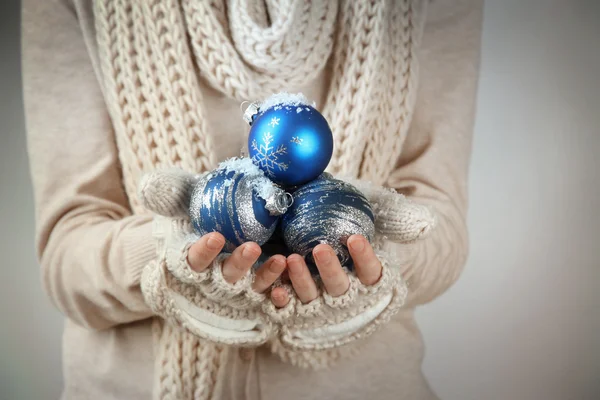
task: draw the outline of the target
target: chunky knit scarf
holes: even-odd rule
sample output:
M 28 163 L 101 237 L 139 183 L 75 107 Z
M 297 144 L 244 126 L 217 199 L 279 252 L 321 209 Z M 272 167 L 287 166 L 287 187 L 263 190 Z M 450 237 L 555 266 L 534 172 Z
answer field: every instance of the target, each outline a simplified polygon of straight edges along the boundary
M 274 93 L 308 84 L 329 67 L 331 71 L 325 103 L 317 104 L 333 128 L 335 151 L 327 171 L 383 183 L 392 171 L 408 129 L 414 101 L 417 68 L 414 53 L 422 19 L 421 6 L 410 0 L 313 0 L 97 0 L 95 4 L 96 27 L 102 70 L 104 92 L 113 124 L 123 170 L 123 181 L 134 213 L 144 212 L 135 195 L 138 181 L 143 173 L 161 167 L 174 166 L 197 172 L 213 169 L 219 160 L 214 159 L 212 128 L 207 125 L 199 81 L 203 79 L 215 89 L 240 102 L 261 100 Z M 155 331 L 157 362 L 156 398 L 206 399 L 212 397 L 223 349 L 157 322 Z

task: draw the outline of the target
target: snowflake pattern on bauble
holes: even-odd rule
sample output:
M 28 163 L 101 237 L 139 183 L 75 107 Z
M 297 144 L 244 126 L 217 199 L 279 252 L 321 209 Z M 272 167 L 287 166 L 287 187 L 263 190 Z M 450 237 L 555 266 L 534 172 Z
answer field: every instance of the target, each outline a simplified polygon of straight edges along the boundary
M 256 140 L 252 140 L 252 149 L 256 151 L 256 154 L 251 159 L 256 163 L 273 178 L 275 176 L 274 172 L 275 170 L 286 171 L 289 165 L 279 160 L 279 156 L 287 154 L 287 149 L 284 145 L 280 145 L 276 150 L 271 144 L 273 140 L 271 132 L 266 132 L 263 136 L 262 140 L 263 144 L 258 145 Z
M 273 127 L 277 126 L 278 125 L 279 125 L 280 118 L 274 117 L 273 117 L 270 122 L 269 125 L 271 125 Z

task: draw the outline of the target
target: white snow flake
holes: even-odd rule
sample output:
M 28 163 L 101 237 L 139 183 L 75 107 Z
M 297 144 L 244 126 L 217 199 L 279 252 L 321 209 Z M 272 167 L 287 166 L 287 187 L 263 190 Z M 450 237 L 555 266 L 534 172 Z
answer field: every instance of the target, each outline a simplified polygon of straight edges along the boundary
M 303 140 L 302 138 L 299 138 L 295 136 L 296 137 L 292 137 L 291 142 L 297 144 L 302 144 Z
M 275 127 L 275 126 L 279 125 L 280 118 L 274 117 L 273 117 L 269 123 L 270 126 L 271 124 L 271 127 Z
M 272 133 L 268 132 L 262 136 L 262 144 L 258 145 L 256 140 L 253 140 L 251 145 L 253 150 L 257 152 L 252 158 L 266 173 L 272 177 L 276 175 L 273 173 L 277 170 L 282 171 L 286 171 L 289 165 L 279 160 L 279 156 L 287 154 L 287 149 L 283 144 L 276 148 L 271 145 L 273 141 Z

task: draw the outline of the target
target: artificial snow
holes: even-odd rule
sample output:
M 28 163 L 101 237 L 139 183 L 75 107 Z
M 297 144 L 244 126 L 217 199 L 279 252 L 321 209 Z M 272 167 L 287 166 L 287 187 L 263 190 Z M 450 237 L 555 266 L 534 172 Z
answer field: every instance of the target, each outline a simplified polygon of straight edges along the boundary
M 276 188 L 274 183 L 266 177 L 263 171 L 253 163 L 251 159 L 246 157 L 238 158 L 234 157 L 220 163 L 218 169 L 224 169 L 225 173 L 233 172 L 240 173 L 246 176 L 256 178 L 252 180 L 252 187 L 256 192 L 259 197 L 266 201 L 271 197 L 276 194 Z M 224 186 L 229 186 L 234 180 L 229 179 L 224 182 Z
M 302 107 L 297 107 L 296 112 L 297 113 L 301 113 L 303 111 Z
M 236 172 L 241 173 L 248 176 L 263 175 L 263 172 L 254 164 L 250 158 L 244 157 L 234 157 L 224 161 L 219 164 L 219 169 L 224 169 L 226 173 L 232 172 Z
M 270 180 L 263 176 L 262 178 L 256 179 L 253 183 L 253 188 L 256 192 L 259 197 L 266 201 L 272 197 L 276 194 L 276 189 L 274 185 Z
M 260 104 L 260 109 L 265 110 L 274 106 L 280 106 L 282 105 L 287 106 L 291 106 L 310 105 L 307 99 L 302 93 L 292 94 L 285 92 L 280 92 L 282 93 L 273 94 Z

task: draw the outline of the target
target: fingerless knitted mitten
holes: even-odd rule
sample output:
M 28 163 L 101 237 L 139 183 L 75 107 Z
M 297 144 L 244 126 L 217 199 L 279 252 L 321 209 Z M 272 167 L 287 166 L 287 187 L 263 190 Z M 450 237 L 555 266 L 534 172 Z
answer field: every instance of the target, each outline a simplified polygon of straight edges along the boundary
M 192 230 L 188 215 L 189 199 L 194 184 L 199 177 L 174 170 L 149 174 L 140 183 L 140 197 L 144 205 L 156 214 L 154 222 L 154 233 L 157 240 L 157 260 L 146 267 L 143 277 L 142 288 L 147 301 L 155 312 L 169 322 L 186 329 L 193 334 L 220 343 L 245 346 L 256 346 L 268 342 L 273 352 L 285 360 L 299 366 L 316 368 L 328 366 L 356 348 L 348 345 L 368 336 L 388 321 L 401 308 L 406 297 L 407 287 L 400 274 L 399 263 L 392 254 L 387 254 L 382 250 L 387 242 L 407 243 L 424 238 L 435 226 L 435 218 L 431 209 L 410 201 L 401 194 L 357 180 L 345 179 L 364 193 L 374 209 L 376 231 L 373 246 L 383 266 L 381 279 L 373 285 L 367 286 L 361 283 L 354 273 L 349 273 L 350 287 L 346 293 L 337 297 L 330 296 L 319 281 L 320 296 L 306 304 L 302 304 L 289 284 L 277 283 L 287 290 L 291 300 L 287 306 L 277 309 L 267 295 L 254 292 L 251 287 L 255 271 L 250 270 L 246 276 L 234 284 L 224 281 L 221 270 L 222 262 L 229 254 L 222 253 L 209 268 L 199 273 L 192 270 L 187 261 L 188 248 L 199 238 Z

